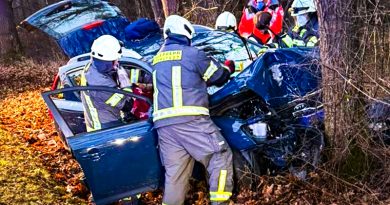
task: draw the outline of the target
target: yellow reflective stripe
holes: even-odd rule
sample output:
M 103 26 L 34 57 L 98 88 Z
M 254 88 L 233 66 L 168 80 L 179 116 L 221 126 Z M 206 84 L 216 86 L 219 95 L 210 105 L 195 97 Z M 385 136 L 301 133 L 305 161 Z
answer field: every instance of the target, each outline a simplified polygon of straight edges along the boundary
M 153 113 L 153 121 L 155 121 L 167 118 L 181 116 L 203 115 L 209 115 L 209 111 L 207 108 L 198 106 L 184 106 L 180 107 L 175 107 L 167 108 L 159 110 L 155 109 L 155 110 Z
M 125 88 L 122 90 L 132 93 L 132 89 L 130 88 Z
M 153 61 L 152 65 L 154 65 L 161 62 L 168 61 L 172 61 L 181 60 L 182 58 L 182 51 L 180 50 L 177 50 L 173 51 L 167 51 L 158 53 L 153 59 Z
M 307 31 L 306 29 L 302 29 L 300 33 L 300 37 L 303 37 Z
M 139 79 L 140 71 L 139 69 L 131 69 L 130 72 L 130 83 L 138 83 Z
M 211 77 L 218 69 L 218 68 L 211 59 L 210 64 L 203 76 L 204 81 L 206 81 L 207 82 Z
M 296 25 L 297 26 L 293 26 L 295 27 L 291 30 L 296 33 L 298 32 L 300 27 Z
M 153 106 L 155 111 L 159 110 L 158 109 L 158 96 L 159 92 L 157 86 L 156 75 L 156 71 L 153 71 L 152 75 L 153 77 L 153 85 L 154 89 L 153 98 Z
M 294 39 L 293 42 L 294 45 L 297 46 L 305 46 L 305 42 L 302 40 Z
M 211 201 L 215 201 L 220 202 L 229 200 L 229 199 L 232 195 L 232 193 L 230 192 L 210 192 L 210 199 Z
M 91 100 L 89 96 L 83 92 L 82 93 L 84 96 L 84 98 L 86 101 L 89 112 L 92 118 L 92 124 L 93 122 L 92 128 L 90 128 L 91 131 L 98 130 L 102 129 L 101 128 L 101 124 L 98 115 L 98 113 Z M 87 128 L 88 130 L 88 125 Z
M 181 83 L 182 85 L 181 76 L 181 67 L 179 66 L 173 66 L 172 69 L 172 91 L 173 103 L 173 107 L 179 107 L 183 106 L 182 89 Z
M 317 44 L 318 40 L 319 39 L 315 36 L 312 36 L 309 40 L 308 44 L 307 42 L 307 47 L 313 47 Z
M 124 96 L 123 94 L 116 93 L 114 94 L 105 102 L 106 104 L 111 106 L 114 107 L 122 100 Z
M 221 170 L 220 172 L 219 181 L 218 188 L 218 192 L 224 192 L 226 182 L 227 174 L 227 170 Z
M 269 48 L 264 47 L 260 49 L 258 53 L 258 55 L 261 55 L 265 53 L 268 49 Z
M 283 39 L 282 37 L 282 42 L 289 48 L 291 48 L 293 46 L 293 42 L 292 38 L 288 35 L 286 35 Z

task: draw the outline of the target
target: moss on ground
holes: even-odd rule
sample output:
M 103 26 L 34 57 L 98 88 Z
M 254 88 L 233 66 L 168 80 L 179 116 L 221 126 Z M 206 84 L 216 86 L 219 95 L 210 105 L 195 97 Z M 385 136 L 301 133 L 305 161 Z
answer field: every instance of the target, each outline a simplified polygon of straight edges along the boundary
M 24 143 L 5 131 L 0 129 L 0 204 L 85 204 L 87 203 L 79 198 L 74 197 L 66 191 L 66 187 L 53 180 L 51 175 L 40 161 L 40 156 Z

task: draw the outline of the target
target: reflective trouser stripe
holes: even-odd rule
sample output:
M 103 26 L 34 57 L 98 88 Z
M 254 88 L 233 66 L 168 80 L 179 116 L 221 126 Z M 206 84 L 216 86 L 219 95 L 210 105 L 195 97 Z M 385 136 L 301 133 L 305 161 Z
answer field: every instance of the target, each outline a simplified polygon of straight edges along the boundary
M 87 111 L 90 115 L 92 119 L 92 127 L 89 127 L 87 124 L 87 129 L 88 133 L 89 131 L 100 130 L 101 128 L 101 124 L 98 115 L 98 113 L 91 100 L 89 96 L 83 92 L 82 91 L 82 96 L 83 94 L 85 101 L 86 99 L 87 107 L 88 111 Z
M 157 86 L 156 75 L 156 71 L 153 71 L 152 75 L 153 77 L 153 85 L 154 89 L 153 98 L 153 106 L 155 111 L 159 110 L 158 109 L 158 96 L 159 92 Z
M 207 82 L 211 77 L 218 69 L 218 68 L 211 59 L 210 64 L 203 76 L 204 81 L 206 81 Z
M 172 69 L 172 91 L 173 103 L 173 107 L 182 107 L 183 105 L 182 89 L 181 84 L 182 83 L 181 78 L 181 67 L 179 66 L 173 66 Z
M 139 69 L 131 69 L 130 72 L 130 81 L 131 85 L 133 83 L 138 83 L 139 79 L 140 71 Z
M 230 192 L 210 192 L 210 199 L 211 201 L 215 201 L 219 202 L 224 201 L 230 200 L 229 199 L 232 195 L 232 193 Z
M 111 106 L 113 107 L 117 106 L 117 105 L 124 97 L 124 95 L 122 94 L 116 93 L 114 94 L 105 102 L 106 104 Z
M 218 192 L 224 192 L 226 182 L 227 174 L 227 170 L 221 170 L 220 172 L 219 181 L 218 188 Z
M 225 188 L 227 177 L 227 170 L 221 170 L 220 173 L 218 184 L 218 188 L 217 192 L 210 192 L 210 200 L 213 201 L 225 201 L 229 199 L 232 194 L 231 192 L 225 192 Z
M 155 109 L 154 113 L 153 114 L 153 121 L 155 121 L 167 118 L 180 116 L 205 115 L 209 115 L 209 111 L 207 108 L 195 106 L 183 106 L 181 107 L 175 107 L 158 110 Z

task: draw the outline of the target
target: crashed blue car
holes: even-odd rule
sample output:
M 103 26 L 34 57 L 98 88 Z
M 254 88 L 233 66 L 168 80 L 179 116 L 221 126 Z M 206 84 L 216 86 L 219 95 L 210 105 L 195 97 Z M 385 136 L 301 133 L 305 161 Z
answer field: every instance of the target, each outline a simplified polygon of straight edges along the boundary
M 278 50 L 266 53 L 235 77 L 221 89 L 210 96 L 212 118 L 221 129 L 224 136 L 234 152 L 234 157 L 241 160 L 234 166 L 237 172 L 246 166 L 258 173 L 264 173 L 278 169 L 290 169 L 289 156 L 293 161 L 295 156 L 303 156 L 302 163 L 317 164 L 323 145 L 323 135 L 311 127 L 317 122 L 322 122 L 323 114 L 317 97 L 319 67 L 314 63 L 318 54 L 312 50 L 290 49 L 292 50 Z M 82 168 L 85 175 L 87 184 L 97 204 L 104 204 L 143 192 L 157 189 L 163 180 L 163 168 L 160 162 L 157 146 L 157 134 L 153 127 L 152 118 L 134 120 L 125 125 L 95 132 L 79 132 L 83 124 L 74 123 L 74 119 L 68 116 L 78 116 L 80 121 L 84 120 L 82 112 L 61 107 L 64 101 L 60 96 L 72 94 L 77 95 L 80 90 L 96 90 L 127 95 L 151 105 L 153 100 L 144 96 L 106 87 L 71 87 L 43 93 L 43 97 L 53 115 L 56 122 L 64 135 L 72 153 Z M 265 139 L 260 139 L 254 133 L 249 126 L 257 123 L 266 123 L 269 127 L 270 132 Z M 66 103 L 77 103 L 79 100 L 66 100 Z M 307 96 L 314 97 L 306 100 Z M 270 170 L 260 170 L 266 168 Z
M 149 63 L 160 47 L 163 41 L 161 32 L 157 29 L 135 38 L 126 37 L 126 28 L 131 25 L 115 6 L 105 1 L 84 1 L 68 0 L 46 7 L 21 23 L 30 30 L 38 28 L 57 40 L 64 52 L 72 59 L 60 69 L 52 91 L 44 92 L 42 95 L 65 142 L 84 172 L 86 184 L 90 190 L 95 204 L 106 204 L 141 193 L 158 189 L 163 183 L 164 169 L 161 164 L 157 146 L 158 136 L 153 127 L 151 112 L 152 98 L 147 93 L 139 92 L 129 93 L 118 89 L 103 87 L 80 87 L 78 82 L 81 70 L 89 58 L 88 52 L 93 39 L 103 34 L 111 34 L 122 40 L 126 48 L 134 50 L 140 54 L 142 58 L 138 59 L 126 55 L 120 59 L 120 64 L 126 69 L 139 69 L 143 75 L 151 75 L 152 69 Z M 234 153 L 235 184 L 249 184 L 241 181 L 245 169 L 254 174 L 272 174 L 278 171 L 288 170 L 303 178 L 309 168 L 316 166 L 320 160 L 320 154 L 324 144 L 322 132 L 316 128 L 321 127 L 324 113 L 322 109 L 321 96 L 319 91 L 321 76 L 320 68 L 318 64 L 319 54 L 318 49 L 306 49 L 302 48 L 270 50 L 251 62 L 250 55 L 255 56 L 262 47 L 252 42 L 245 43 L 235 34 L 221 32 L 202 26 L 196 26 L 197 35 L 192 44 L 222 62 L 227 59 L 236 61 L 237 73 L 229 82 L 220 88 L 210 88 L 210 111 L 212 119 L 219 127 Z M 92 132 L 86 132 L 83 111 L 80 100 L 79 91 L 96 90 L 103 92 L 118 93 L 132 97 L 144 107 L 143 117 L 129 119 L 125 125 Z M 254 127 L 259 124 L 266 124 L 268 132 L 266 136 L 258 136 Z M 76 25 L 73 20 L 77 15 L 79 20 Z M 130 112 L 137 112 L 136 108 Z

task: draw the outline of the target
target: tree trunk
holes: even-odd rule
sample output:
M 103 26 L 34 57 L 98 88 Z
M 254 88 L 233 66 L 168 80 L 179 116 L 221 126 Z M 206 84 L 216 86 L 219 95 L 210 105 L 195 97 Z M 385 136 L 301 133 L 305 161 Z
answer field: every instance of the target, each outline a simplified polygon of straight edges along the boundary
M 8 53 L 14 53 L 20 51 L 20 47 L 17 34 L 16 27 L 13 20 L 13 11 L 11 7 L 11 2 L 7 0 L 0 0 L 0 21 L 2 25 L 0 27 L 0 56 L 2 56 Z
M 364 17 L 370 13 L 367 9 L 367 5 L 370 0 L 333 0 L 332 2 L 321 0 L 317 0 L 320 28 L 320 47 L 322 66 L 322 77 L 323 97 L 325 112 L 325 130 L 331 146 L 330 154 L 336 165 L 341 171 L 346 170 L 355 170 L 358 175 L 362 173 L 366 167 L 361 167 L 366 164 L 363 159 L 356 159 L 355 156 L 362 156 L 364 151 L 358 143 L 358 141 L 367 139 L 367 119 L 365 115 L 365 104 L 368 100 L 367 93 L 365 93 L 365 83 L 368 77 L 363 74 L 370 67 L 364 66 L 369 58 L 366 46 L 370 43 L 367 38 L 369 25 L 369 21 Z
M 164 23 L 165 18 L 162 7 L 162 2 L 159 0 L 150 0 L 151 5 L 153 10 L 155 20 L 161 27 Z
M 175 14 L 177 13 L 178 5 L 177 6 L 178 2 L 177 0 L 161 0 L 162 2 L 163 9 L 165 17 L 168 17 L 170 15 Z

